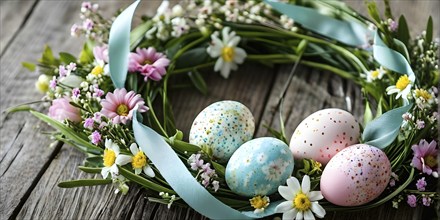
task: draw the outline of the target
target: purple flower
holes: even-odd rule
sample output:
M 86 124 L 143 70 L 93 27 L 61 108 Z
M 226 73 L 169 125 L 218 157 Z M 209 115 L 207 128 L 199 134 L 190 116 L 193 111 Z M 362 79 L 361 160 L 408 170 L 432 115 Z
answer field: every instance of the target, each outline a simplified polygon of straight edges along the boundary
M 422 202 L 424 206 L 430 206 L 432 200 L 430 199 L 432 198 L 423 195 Z
M 67 68 L 70 72 L 71 71 L 75 71 L 77 68 L 76 63 L 71 62 L 70 64 L 69 62 L 69 66 L 68 64 Z
M 391 179 L 389 183 L 390 186 L 393 187 L 395 186 L 395 179 Z
M 83 28 L 88 31 L 89 31 L 93 29 L 94 23 L 91 19 L 86 19 L 83 23 Z
M 66 70 L 65 66 L 61 65 L 59 67 L 59 73 L 60 77 L 65 77 L 68 73 L 67 68 Z
M 202 165 L 202 169 L 205 174 L 210 175 L 214 172 L 214 170 L 210 168 L 210 163 L 205 163 L 207 164 Z
M 105 45 L 101 46 L 97 46 L 93 48 L 93 52 L 94 56 L 97 61 L 105 61 L 103 62 L 108 63 L 109 58 L 108 53 L 108 45 Z
M 79 37 L 81 33 L 81 26 L 80 28 L 77 24 L 73 24 L 70 30 L 71 34 L 71 36 L 75 37 Z
M 201 158 L 200 160 L 201 154 L 194 154 L 189 158 L 190 166 L 191 164 L 191 169 L 196 171 L 203 166 L 204 162 Z
M 55 90 L 57 85 L 57 81 L 55 76 L 54 75 L 52 80 L 50 80 L 49 85 L 49 87 L 53 90 Z
M 72 97 L 77 98 L 79 97 L 80 93 L 80 89 L 78 88 L 74 88 L 72 91 Z
M 120 89 L 116 89 L 113 93 L 109 92 L 106 96 L 105 99 L 101 101 L 102 108 L 101 113 L 107 117 L 107 118 L 112 119 L 113 124 L 117 124 L 121 123 L 125 124 L 132 119 L 135 107 L 138 107 L 138 112 L 145 112 L 149 109 L 145 105 L 144 99 L 138 94 L 132 91 L 127 92 L 125 88 Z
M 427 184 L 425 180 L 425 177 L 423 177 L 416 182 L 416 186 L 419 191 L 425 191 L 425 188 Z
M 94 112 L 93 120 L 99 123 L 101 122 L 101 120 L 102 114 L 100 112 L 96 112 L 95 114 Z
M 416 124 L 417 129 L 419 129 L 419 130 L 424 128 L 425 126 L 425 122 L 422 120 L 417 119 Z
M 438 177 L 437 154 L 438 150 L 436 149 L 437 143 L 434 139 L 429 144 L 426 140 L 422 139 L 419 143 L 418 145 L 413 145 L 412 148 L 414 156 L 412 160 L 411 165 L 426 174 L 431 175 L 431 173 L 434 177 Z
M 104 91 L 96 87 L 94 89 L 93 97 L 100 97 L 104 95 Z
M 91 142 L 96 145 L 100 143 L 99 142 L 101 141 L 101 135 L 98 131 L 94 131 L 91 135 Z
M 415 195 L 408 195 L 407 198 L 407 202 L 409 206 L 414 208 L 415 207 L 417 206 L 417 199 Z
M 397 31 L 398 27 L 398 23 L 392 19 L 390 18 L 389 17 L 388 22 L 389 27 L 388 27 L 391 32 L 393 32 Z
M 161 80 L 166 73 L 166 68 L 170 63 L 169 59 L 167 59 L 165 55 L 156 51 L 152 46 L 147 49 L 143 48 L 137 48 L 135 53 L 131 53 L 129 59 L 129 68 L 128 66 L 130 72 L 138 72 L 144 76 L 144 81 L 147 81 L 149 79 L 156 81 Z
M 84 123 L 84 128 L 91 129 L 92 129 L 94 125 L 94 121 L 93 118 L 87 118 Z
M 82 120 L 80 112 L 80 109 L 71 105 L 69 99 L 65 97 L 57 99 L 56 99 L 52 101 L 52 104 L 49 109 L 49 117 L 50 117 L 59 121 L 63 121 L 67 119 L 73 122 L 79 122 Z

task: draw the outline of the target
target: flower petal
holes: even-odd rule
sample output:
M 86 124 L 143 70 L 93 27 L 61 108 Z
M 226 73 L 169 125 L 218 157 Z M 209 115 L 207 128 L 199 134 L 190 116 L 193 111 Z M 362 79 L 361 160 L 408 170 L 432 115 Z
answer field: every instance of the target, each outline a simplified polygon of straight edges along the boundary
M 304 212 L 304 219 L 307 220 L 315 220 L 315 218 L 312 212 L 311 210 L 310 212 L 310 209 Z
M 133 155 L 136 155 L 139 151 L 138 147 L 136 143 L 132 143 L 130 146 L 130 150 Z
M 218 71 L 221 70 L 221 69 L 223 65 L 223 60 L 224 59 L 220 58 L 216 61 L 214 68 L 214 71 Z
M 310 201 L 316 201 L 322 199 L 323 199 L 322 193 L 319 191 L 312 191 L 310 192 L 309 192 L 308 196 Z
M 292 209 L 292 210 L 285 212 L 282 217 L 283 220 L 290 220 L 295 219 L 296 215 L 297 215 L 298 211 L 297 209 Z
M 296 193 L 297 192 L 293 191 L 291 187 L 285 186 L 279 186 L 278 189 L 279 194 L 285 199 L 289 201 L 292 201 Z
M 110 169 L 109 167 L 103 167 L 101 170 L 101 174 L 103 177 L 103 179 L 106 179 L 109 173 Z
M 283 202 L 276 206 L 275 211 L 275 213 L 284 213 L 292 209 L 293 209 L 293 205 L 292 201 L 287 201 Z
M 311 206 L 311 210 L 314 212 L 317 217 L 322 218 L 325 216 L 326 212 L 324 208 L 320 205 L 319 206 L 318 202 L 312 202 Z
M 288 186 L 292 191 L 296 193 L 296 192 L 300 191 L 300 185 L 298 180 L 294 177 L 291 177 L 286 181 Z
M 121 154 L 117 156 L 115 163 L 119 165 L 125 165 L 131 162 L 132 161 L 132 157 L 127 155 L 123 155 Z
M 148 176 L 153 178 L 154 176 L 155 178 L 155 174 L 152 168 L 150 167 L 152 166 L 146 165 L 143 169 L 144 173 Z
M 296 214 L 296 219 L 301 220 L 303 219 L 304 215 L 303 211 L 298 211 L 297 216 Z
M 310 177 L 307 175 L 306 174 L 303 178 L 301 186 L 302 187 L 302 191 L 304 194 L 308 194 L 310 190 Z

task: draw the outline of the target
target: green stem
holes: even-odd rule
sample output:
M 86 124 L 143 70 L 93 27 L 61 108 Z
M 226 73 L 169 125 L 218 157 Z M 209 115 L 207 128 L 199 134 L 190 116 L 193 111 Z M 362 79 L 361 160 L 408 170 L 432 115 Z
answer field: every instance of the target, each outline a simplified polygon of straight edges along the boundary
M 213 66 L 215 63 L 215 61 L 211 62 L 210 62 L 202 64 L 192 67 L 177 69 L 171 72 L 170 75 L 175 74 L 186 73 L 194 70 L 195 69 L 203 68 Z

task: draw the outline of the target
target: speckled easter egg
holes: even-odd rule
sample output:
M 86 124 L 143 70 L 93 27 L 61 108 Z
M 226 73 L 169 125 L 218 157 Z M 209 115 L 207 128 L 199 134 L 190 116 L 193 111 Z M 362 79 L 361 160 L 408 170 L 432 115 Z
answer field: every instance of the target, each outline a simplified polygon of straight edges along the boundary
M 252 138 L 255 128 L 254 117 L 248 108 L 244 105 L 235 101 L 219 101 L 210 105 L 200 112 L 193 122 L 192 126 L 190 130 L 189 141 L 192 144 L 202 147 L 207 147 L 211 148 L 215 159 L 220 162 L 226 162 L 241 145 Z
M 225 178 L 228 185 L 232 191 L 240 195 L 251 197 L 258 195 L 269 195 L 277 191 L 279 185 L 283 185 L 287 179 L 291 176 L 294 166 L 294 162 L 293 157 L 287 145 L 283 142 L 275 138 L 267 137 L 263 137 L 249 141 L 244 144 L 233 154 L 228 163 L 226 169 Z
M 336 153 L 349 146 L 358 143 L 358 139 L 360 135 L 359 125 L 353 115 L 346 111 L 334 108 L 331 108 L 318 111 L 310 115 L 299 124 L 292 136 L 290 143 L 290 148 L 295 158 L 300 159 L 306 158 L 315 160 L 325 165 Z
M 334 204 L 342 206 L 356 206 L 365 204 L 377 198 L 385 189 L 390 179 L 391 172 L 391 168 L 389 160 L 384 152 L 375 147 L 364 144 L 357 144 L 344 149 L 334 156 L 327 165 L 323 171 L 320 182 L 320 189 L 325 199 Z

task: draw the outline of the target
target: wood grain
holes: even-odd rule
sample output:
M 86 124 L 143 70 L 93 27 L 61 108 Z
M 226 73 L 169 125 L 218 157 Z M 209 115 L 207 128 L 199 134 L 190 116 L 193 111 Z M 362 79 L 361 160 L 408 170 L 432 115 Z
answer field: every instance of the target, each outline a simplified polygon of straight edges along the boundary
M 35 4 L 37 3 L 37 0 L 2 0 L 0 3 L 0 54 L 3 55 L 3 53 L 10 44 L 14 37 L 22 28 L 27 20 L 27 16 L 31 14 Z

